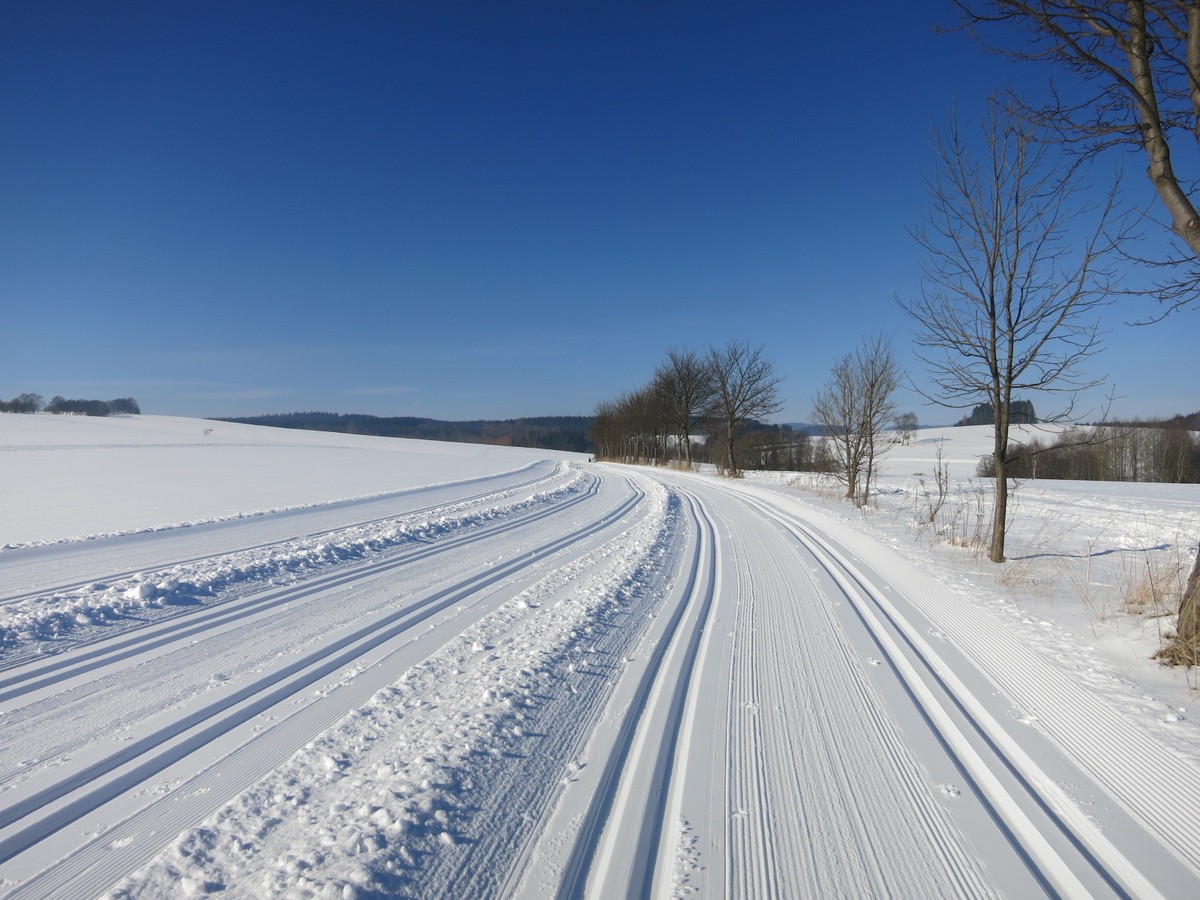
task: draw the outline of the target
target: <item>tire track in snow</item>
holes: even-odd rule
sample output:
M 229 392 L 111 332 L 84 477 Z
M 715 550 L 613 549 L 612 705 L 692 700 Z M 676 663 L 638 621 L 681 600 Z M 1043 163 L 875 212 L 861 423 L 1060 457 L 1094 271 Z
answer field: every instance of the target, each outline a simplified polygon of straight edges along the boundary
M 638 490 L 629 499 L 599 519 L 510 560 L 447 586 L 381 621 L 359 629 L 333 643 L 239 689 L 234 695 L 207 705 L 67 777 L 0 810 L 0 862 L 8 860 L 93 809 L 147 779 L 249 719 L 353 662 L 371 649 L 406 632 L 415 625 L 548 556 L 623 519 L 645 496 Z

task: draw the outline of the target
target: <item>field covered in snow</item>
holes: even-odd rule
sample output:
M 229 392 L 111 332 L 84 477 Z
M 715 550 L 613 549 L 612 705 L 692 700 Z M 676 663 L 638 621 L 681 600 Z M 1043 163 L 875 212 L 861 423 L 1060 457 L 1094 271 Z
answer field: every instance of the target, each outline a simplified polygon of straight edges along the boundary
M 1191 896 L 1200 893 L 1200 742 L 1188 673 L 1152 663 L 1170 589 L 1200 532 L 1197 486 L 1024 482 L 1017 488 L 1008 565 L 993 567 L 973 544 L 988 497 L 973 468 L 987 448 L 986 428 L 927 430 L 887 456 L 876 505 L 863 512 L 840 503 L 834 486 L 796 475 L 761 473 L 733 483 L 709 475 L 592 464 L 579 455 L 270 429 L 165 417 L 0 417 L 0 897 L 169 897 L 219 893 L 232 897 L 995 896 Z M 953 479 L 941 510 L 930 516 L 938 448 Z

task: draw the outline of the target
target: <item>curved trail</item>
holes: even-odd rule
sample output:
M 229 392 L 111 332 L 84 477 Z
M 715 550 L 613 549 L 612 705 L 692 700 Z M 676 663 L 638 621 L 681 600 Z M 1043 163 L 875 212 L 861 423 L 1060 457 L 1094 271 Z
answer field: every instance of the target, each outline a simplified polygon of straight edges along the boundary
M 26 881 L 49 856 L 48 845 L 73 841 L 66 833 L 90 817 L 124 816 L 123 827 L 158 832 L 154 820 L 164 815 L 176 818 L 178 799 L 215 768 L 226 767 L 219 794 L 204 788 L 200 811 L 210 810 L 254 781 L 439 646 L 433 621 L 451 619 L 457 629 L 492 610 L 548 570 L 605 542 L 608 531 L 636 519 L 645 493 L 621 479 L 591 478 L 586 488 L 545 508 L 519 512 L 474 532 L 342 570 L 227 607 L 221 603 L 118 640 L 79 648 L 80 663 L 70 651 L 47 663 L 34 663 L 6 672 L 4 762 L 16 763 L 0 780 L 0 874 L 23 883 L 14 896 L 77 895 L 81 887 L 75 864 L 91 855 L 107 874 L 113 852 L 93 840 L 72 852 L 68 861 Z M 181 787 L 139 809 L 139 799 L 163 772 Z M 156 666 L 163 673 L 148 686 L 144 680 Z M 265 636 L 273 632 L 291 644 L 276 644 Z M 141 845 L 139 855 L 151 855 L 154 848 Z
M 586 758 L 604 775 L 571 785 L 584 797 L 565 798 L 544 831 L 571 833 L 546 842 L 520 880 L 522 895 L 532 897 L 553 881 L 559 897 L 658 896 L 990 896 L 1175 896 L 1200 884 L 1173 825 L 1147 830 L 1096 783 L 1096 772 L 1067 763 L 1059 749 L 1037 735 L 1012 730 L 1005 702 L 985 670 L 955 652 L 935 649 L 923 632 L 937 630 L 892 587 L 906 567 L 894 559 L 897 578 L 885 577 L 766 492 L 664 473 L 658 475 L 694 510 L 686 588 L 664 604 L 668 625 L 645 635 L 646 666 L 630 663 L 611 703 L 615 737 L 597 728 Z M 1158 748 L 1163 765 L 1156 784 L 1195 783 L 1197 770 Z
M 621 730 L 613 741 L 593 741 L 606 773 L 595 787 L 570 854 L 560 869 L 548 859 L 525 880 L 523 893 L 535 897 L 538 884 L 560 870 L 559 897 L 662 896 L 694 892 L 704 896 L 872 895 L 887 890 L 903 896 L 985 895 L 990 891 L 960 832 L 936 803 L 935 793 L 867 681 L 864 662 L 845 639 L 821 585 L 794 544 L 769 518 L 753 513 L 741 499 L 686 480 L 674 485 L 693 510 L 692 563 L 682 592 L 662 614 L 671 624 L 647 637 L 648 664 L 637 676 L 631 700 L 620 705 Z M 565 815 L 547 829 L 567 827 Z
M 11 550 L 0 553 L 0 606 L 75 589 L 94 581 L 117 581 L 146 569 L 165 569 L 225 554 L 261 550 L 302 537 L 315 537 L 339 530 L 391 520 L 400 516 L 430 513 L 450 505 L 470 504 L 550 482 L 562 473 L 561 466 L 549 462 L 524 466 L 506 473 L 446 484 L 405 490 L 360 500 L 342 501 L 203 524 Z M 123 568 L 112 569 L 109 560 L 119 560 Z
M 0 678 L 0 896 L 67 897 L 116 889 L 121 897 L 222 891 L 228 896 L 716 897 L 837 896 L 1185 896 L 1200 891 L 1200 768 L 1126 723 L 972 606 L 884 547 L 772 491 L 669 472 L 585 465 L 571 474 L 533 469 L 500 490 L 457 488 L 451 506 L 540 491 L 537 502 L 501 505 L 487 517 L 274 586 L 258 586 L 107 638 L 89 632 L 60 656 L 13 665 Z M 1037 731 L 1016 720 L 1015 705 L 1051 720 Z M 350 507 L 337 512 L 351 527 L 376 515 Z M 437 518 L 449 506 L 408 510 Z

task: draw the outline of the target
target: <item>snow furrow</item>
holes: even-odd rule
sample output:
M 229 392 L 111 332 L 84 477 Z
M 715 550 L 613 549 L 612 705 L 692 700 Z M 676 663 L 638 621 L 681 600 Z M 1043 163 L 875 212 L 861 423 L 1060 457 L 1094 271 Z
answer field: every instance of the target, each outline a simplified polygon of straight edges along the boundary
M 250 568 L 222 557 L 208 560 L 202 569 L 220 572 L 235 600 L 222 601 L 220 607 L 209 609 L 199 622 L 186 615 L 140 628 L 129 636 L 95 640 L 96 648 L 75 650 L 68 661 L 52 658 L 26 664 L 0 678 L 0 703 L 16 695 L 28 697 L 35 691 L 64 682 L 76 673 L 86 673 L 89 681 L 101 667 L 117 664 L 150 650 L 228 626 L 283 605 L 307 599 L 329 589 L 447 553 L 525 527 L 594 497 L 599 483 L 594 479 L 585 479 L 577 488 L 505 509 L 503 515 L 493 511 L 482 517 L 473 516 L 448 521 L 443 517 L 438 536 L 422 539 L 415 549 L 410 549 L 411 538 L 399 543 L 396 550 L 385 545 L 372 548 L 371 556 L 384 558 L 348 564 L 336 554 L 307 574 L 296 584 L 243 597 L 245 590 L 264 580 L 261 565 L 255 565 L 253 578 L 229 578 L 228 571 Z M 194 588 L 196 603 L 202 596 L 209 599 L 208 608 L 222 600 L 215 580 L 210 580 L 203 589 Z M 265 579 L 273 584 L 281 580 L 278 575 Z M 148 580 L 153 581 L 164 573 L 152 573 Z M 327 574 L 320 574 L 323 569 L 334 569 Z
M 150 532 L 134 532 L 139 535 L 153 533 L 157 540 L 143 540 L 131 547 L 118 540 L 130 534 L 98 535 L 54 544 L 55 576 L 61 577 L 63 571 L 89 565 L 95 554 L 70 551 L 94 551 L 98 543 L 116 547 L 122 560 L 133 567 L 115 571 L 90 569 L 76 581 L 42 584 L 35 588 L 0 594 L 0 606 L 77 591 L 96 581 L 116 581 L 135 576 L 147 569 L 169 569 L 227 554 L 258 552 L 296 541 L 298 531 L 308 538 L 318 538 L 334 532 L 392 522 L 401 518 L 415 519 L 435 511 L 443 514 L 452 507 L 461 510 L 480 503 L 497 503 L 520 492 L 559 480 L 571 470 L 563 465 L 508 485 L 509 477 L 540 467 L 528 466 L 502 476 L 470 479 L 452 484 L 423 487 L 365 498 L 340 500 L 303 508 L 303 517 L 293 508 L 241 515 L 236 519 L 250 535 L 240 540 L 236 529 L 223 530 L 220 538 L 207 538 L 203 526 L 212 522 L 179 525 Z M 454 504 L 440 503 L 362 518 L 364 500 L 373 505 L 420 496 L 436 488 L 439 494 L 458 490 L 484 482 L 501 482 L 484 491 L 456 498 Z M 5 548 L 10 552 L 0 555 L 0 584 L 19 583 L 32 566 L 42 566 L 45 555 L 11 552 L 21 548 Z M 283 526 L 282 537 L 262 541 L 261 534 L 279 531 L 264 521 L 249 521 L 261 518 Z M 330 518 L 333 510 L 346 510 L 354 521 L 344 522 L 346 515 Z M 180 557 L 179 542 L 192 552 Z M 166 533 L 178 529 L 179 535 Z
M 1189 866 L 1200 872 L 1200 772 L 1191 760 L 1186 759 L 1141 729 L 1133 729 L 1100 698 L 1067 679 L 1063 671 L 1030 654 L 1018 640 L 991 627 L 981 618 L 978 630 L 955 631 L 955 641 L 968 650 L 986 636 L 994 649 L 977 657 L 996 683 L 1001 684 L 1015 706 L 1033 716 L 1037 726 L 1075 758 L 1136 816 L 1146 822 Z M 996 669 L 991 659 L 1021 659 L 1022 665 Z M 1136 766 L 1129 766 L 1131 760 L 1139 761 Z
M 658 487 L 640 522 L 617 523 L 602 543 L 558 566 L 552 573 L 458 635 L 392 687 L 386 689 L 205 824 L 180 838 L 172 850 L 114 891 L 115 896 L 157 896 L 181 882 L 218 886 L 229 895 L 253 897 L 305 891 L 340 896 L 344 890 L 366 890 L 368 894 L 424 897 L 508 895 L 498 887 L 522 856 L 520 849 L 542 832 L 539 815 L 578 770 L 580 745 L 590 731 L 586 709 L 599 709 L 607 693 L 601 660 L 621 658 L 641 632 L 646 614 L 660 604 L 662 580 L 673 571 L 675 532 Z M 294 798 L 301 808 L 321 810 L 308 829 L 287 828 Z M 252 858 L 263 882 L 239 879 L 239 869 Z M 368 807 L 340 802 L 346 796 L 370 798 Z M 338 762 L 326 775 L 321 761 L 330 756 Z M 320 875 L 310 867 L 324 858 Z
M 374 647 L 401 634 L 435 614 L 529 566 L 600 531 L 627 515 L 640 502 L 641 492 L 634 492 L 628 499 L 602 517 L 521 554 L 507 562 L 492 566 L 429 596 L 381 622 L 375 622 L 271 673 L 213 702 L 178 717 L 174 722 L 45 788 L 8 803 L 1 814 L 5 823 L 10 826 L 31 815 L 30 822 L 6 829 L 0 839 L 0 854 L 5 860 L 130 787 L 141 783 L 191 752 L 205 746 L 223 734 L 288 697 L 352 663 Z M 96 782 L 94 789 L 85 789 L 88 782 Z
M 574 493 L 594 491 L 594 481 L 577 474 L 559 487 L 516 498 L 513 491 L 482 496 L 490 505 L 467 501 L 441 508 L 437 516 L 422 514 L 383 518 L 365 524 L 276 542 L 263 546 L 183 563 L 168 564 L 160 569 L 143 569 L 121 576 L 103 576 L 93 572 L 77 591 L 29 592 L 0 611 L 0 647 L 7 648 L 0 658 L 0 668 L 21 662 L 23 657 L 11 649 L 36 642 L 39 652 L 54 649 L 43 641 L 77 631 L 82 626 L 104 626 L 92 635 L 100 639 L 132 618 L 148 617 L 156 621 L 193 604 L 211 602 L 211 597 L 263 583 L 284 583 L 310 577 L 319 571 L 377 557 L 386 553 L 511 518 L 530 510 L 550 506 Z
M 730 812 L 732 821 L 729 892 L 736 896 L 825 895 L 832 893 L 938 896 L 988 895 L 979 871 L 963 872 L 962 840 L 936 808 L 929 787 L 865 678 L 863 663 L 844 640 L 825 588 L 814 579 L 806 562 L 775 528 L 751 511 L 726 513 L 739 527 L 731 548 L 740 577 L 736 656 L 741 660 L 734 673 L 735 703 L 729 740 L 731 777 Z
M 654 881 L 676 743 L 693 666 L 714 593 L 712 525 L 696 502 L 688 497 L 692 533 L 692 552 L 683 589 L 672 597 L 668 620 L 650 634 L 654 638 L 620 715 L 621 723 L 611 745 L 606 748 L 604 769 L 579 826 L 556 891 L 558 898 L 589 896 L 629 896 L 649 893 Z
M 755 505 L 790 529 L 836 579 L 880 645 L 946 743 L 1004 822 L 1011 838 L 1021 844 L 1032 864 L 1054 889 L 1067 896 L 1093 896 L 1096 884 L 1080 879 L 1081 870 L 1094 869 L 1112 891 L 1143 897 L 1161 896 L 1150 879 L 1093 824 L 1018 745 L 941 660 L 929 644 L 907 624 L 891 604 L 848 559 L 841 556 L 808 525 L 759 503 Z M 1046 826 L 1037 824 L 1010 789 L 995 777 L 998 765 L 1019 774 L 1018 783 L 1035 794 L 1039 807 L 1081 852 L 1078 860 L 1068 857 L 1045 838 Z M 960 707 L 999 758 L 999 763 L 987 761 L 945 709 L 947 701 Z M 906 642 L 916 656 L 915 665 L 897 641 Z M 938 699 L 939 686 L 949 695 L 946 700 Z

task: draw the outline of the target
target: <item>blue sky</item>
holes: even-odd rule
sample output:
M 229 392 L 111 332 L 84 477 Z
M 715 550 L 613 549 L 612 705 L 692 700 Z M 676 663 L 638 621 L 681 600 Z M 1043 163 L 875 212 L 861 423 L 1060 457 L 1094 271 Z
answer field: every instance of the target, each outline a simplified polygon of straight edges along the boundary
M 833 361 L 875 330 L 892 336 L 915 381 L 925 381 L 910 352 L 911 326 L 894 301 L 918 290 L 920 252 L 905 230 L 919 223 L 926 201 L 921 173 L 931 167 L 930 128 L 955 105 L 967 116 L 1003 81 L 1043 78 L 979 50 L 966 36 L 933 33 L 954 20 L 948 3 L 521 2 L 46 3 L 0 7 L 0 296 L 3 308 L 0 396 L 136 397 L 145 413 L 212 416 L 315 410 L 462 419 L 590 413 L 596 402 L 647 382 L 669 347 L 702 347 L 737 339 L 760 345 L 784 376 L 782 421 L 804 421 Z M 1198 409 L 1197 311 L 1152 328 L 1129 329 L 1126 308 L 1111 314 L 1108 349 L 1093 365 L 1117 384 L 1118 412 L 1148 416 Z M 907 392 L 901 401 L 930 424 L 958 418 Z

